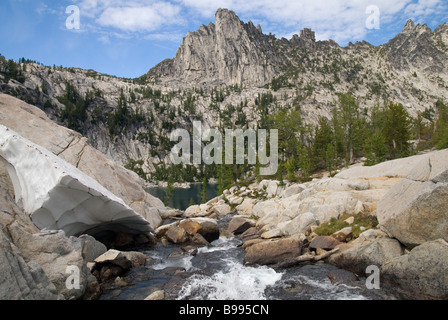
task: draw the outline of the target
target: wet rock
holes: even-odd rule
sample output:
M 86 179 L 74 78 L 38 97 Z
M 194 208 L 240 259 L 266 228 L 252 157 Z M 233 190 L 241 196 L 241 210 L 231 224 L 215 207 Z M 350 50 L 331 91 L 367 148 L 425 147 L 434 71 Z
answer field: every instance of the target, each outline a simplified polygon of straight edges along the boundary
M 93 274 L 102 282 L 106 282 L 119 276 L 124 274 L 127 271 L 125 270 L 119 266 L 115 265 L 103 265 L 98 273 L 96 270 Z
M 98 265 L 104 264 L 108 264 L 120 267 L 124 270 L 128 270 L 132 267 L 132 263 L 126 256 L 123 252 L 114 249 L 110 249 L 105 253 L 94 260 L 94 262 Z
M 235 234 L 240 234 L 244 232 L 255 225 L 255 223 L 253 220 L 249 219 L 239 216 L 234 216 L 230 222 L 228 227 L 228 231 Z
M 241 234 L 240 233 L 240 238 L 245 239 L 249 239 L 251 237 L 259 237 L 259 230 L 255 227 L 251 227 Z
M 178 223 L 176 222 L 174 222 L 169 224 L 163 225 L 161 226 L 156 229 L 155 232 L 157 238 L 161 238 L 165 236 L 166 232 L 173 226 L 177 225 Z
M 149 295 L 143 300 L 153 300 L 151 301 L 160 300 L 164 300 L 165 298 L 165 291 L 163 290 L 158 290 L 156 291 L 155 291 Z
M 329 272 L 328 275 L 329 280 L 330 279 L 331 283 L 336 285 L 341 284 L 347 284 L 349 285 L 355 283 L 359 279 L 354 273 L 344 270 L 340 269 L 338 270 L 334 270 Z
M 216 219 L 209 218 L 203 217 L 200 217 L 196 218 L 192 218 L 193 221 L 200 224 L 202 228 L 197 232 L 199 233 L 209 242 L 219 239 L 220 233 L 218 224 Z
M 165 235 L 168 240 L 175 244 L 178 244 L 186 242 L 188 239 L 186 231 L 182 228 L 179 227 L 175 225 L 173 226 L 172 226 L 166 231 Z
M 136 267 L 145 265 L 146 261 L 146 255 L 140 252 L 132 251 L 121 252 L 126 258 L 126 259 L 130 261 L 132 265 L 132 267 Z
M 90 274 L 88 278 L 87 285 L 84 295 L 81 299 L 88 300 L 95 300 L 99 299 L 102 293 L 101 286 L 96 277 L 92 274 Z
M 292 236 L 284 239 L 263 241 L 255 243 L 245 249 L 244 263 L 248 265 L 252 265 L 256 264 L 263 265 L 276 264 L 286 260 L 294 259 L 301 255 L 304 238 L 303 234 L 296 236 Z
M 124 287 L 128 285 L 128 283 L 119 276 L 114 280 L 114 285 L 118 287 Z
M 201 234 L 197 233 L 193 236 L 192 241 L 192 242 L 198 245 L 202 245 L 209 246 L 211 245 Z
M 183 229 L 191 236 L 193 236 L 199 232 L 202 228 L 201 224 L 191 219 L 187 219 L 185 220 L 184 220 L 179 223 L 179 227 Z
M 187 252 L 183 250 L 178 248 L 178 249 L 175 250 L 168 255 L 168 258 L 175 258 L 173 259 L 184 257 Z

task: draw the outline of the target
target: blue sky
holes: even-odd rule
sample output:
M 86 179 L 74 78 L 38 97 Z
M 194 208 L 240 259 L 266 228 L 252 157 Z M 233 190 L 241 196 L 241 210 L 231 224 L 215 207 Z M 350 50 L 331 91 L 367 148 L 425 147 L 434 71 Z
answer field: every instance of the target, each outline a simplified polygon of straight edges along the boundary
M 255 25 L 260 24 L 264 33 L 272 33 L 279 37 L 289 38 L 305 27 L 311 27 L 316 33 L 318 40 L 334 39 L 343 47 L 349 42 L 364 40 L 376 45 L 383 44 L 400 32 L 408 19 L 412 19 L 417 23 L 426 24 L 433 30 L 439 25 L 448 21 L 448 1 L 444 0 L 278 0 L 248 0 L 244 1 L 230 0 L 99 0 L 0 0 L 0 53 L 8 58 L 18 60 L 21 56 L 48 65 L 93 69 L 99 72 L 124 77 L 134 78 L 142 75 L 159 62 L 167 58 L 173 58 L 187 31 L 195 31 L 203 24 L 215 21 L 214 14 L 219 7 L 233 9 L 244 22 L 253 21 Z M 75 5 L 79 8 L 80 26 L 79 30 L 67 28 L 66 21 L 70 14 L 65 11 L 69 5 Z M 367 22 L 375 22 L 372 18 L 379 17 L 379 29 L 371 28 Z M 372 16 L 376 11 L 379 15 Z

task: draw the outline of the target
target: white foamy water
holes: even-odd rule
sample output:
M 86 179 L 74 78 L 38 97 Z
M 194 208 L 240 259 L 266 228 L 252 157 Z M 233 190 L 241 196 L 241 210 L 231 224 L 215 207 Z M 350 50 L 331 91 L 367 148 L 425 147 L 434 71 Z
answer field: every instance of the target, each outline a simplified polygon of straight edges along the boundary
M 343 284 L 333 285 L 328 278 L 316 280 L 303 275 L 289 277 L 288 282 L 292 281 L 297 285 L 306 287 L 308 291 L 314 293 L 310 296 L 306 297 L 308 295 L 302 293 L 296 298 L 305 297 L 311 300 L 368 300 L 368 298 L 359 293 L 360 287 L 356 287 Z M 279 282 L 279 285 L 283 286 L 285 285 Z
M 152 254 L 148 256 L 154 259 L 159 262 L 151 266 L 152 269 L 157 270 L 162 270 L 169 267 L 179 267 L 183 268 L 187 271 L 193 271 L 197 269 L 192 266 L 192 261 L 193 256 L 189 256 L 189 255 L 176 258 L 167 259 L 158 253 L 152 253 Z
M 268 286 L 271 286 L 281 279 L 282 275 L 271 268 L 265 267 L 247 267 L 238 262 L 231 260 L 225 260 L 226 268 L 222 271 L 216 273 L 210 276 L 199 275 L 195 275 L 188 279 L 179 294 L 178 299 L 221 300 L 262 300 L 266 299 L 265 290 Z

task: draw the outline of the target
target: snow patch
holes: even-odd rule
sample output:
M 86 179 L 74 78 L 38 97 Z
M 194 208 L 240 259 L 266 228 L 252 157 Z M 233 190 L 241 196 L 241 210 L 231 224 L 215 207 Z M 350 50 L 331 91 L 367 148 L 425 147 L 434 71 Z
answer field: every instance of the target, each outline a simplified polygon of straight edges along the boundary
M 0 158 L 5 164 L 14 186 L 16 201 L 21 201 L 25 210 L 39 229 L 64 230 L 67 236 L 78 235 L 84 233 L 93 234 L 106 230 L 125 232 L 135 234 L 153 232 L 148 222 L 128 206 L 119 198 L 106 189 L 95 180 L 47 150 L 27 140 L 5 126 L 0 125 Z

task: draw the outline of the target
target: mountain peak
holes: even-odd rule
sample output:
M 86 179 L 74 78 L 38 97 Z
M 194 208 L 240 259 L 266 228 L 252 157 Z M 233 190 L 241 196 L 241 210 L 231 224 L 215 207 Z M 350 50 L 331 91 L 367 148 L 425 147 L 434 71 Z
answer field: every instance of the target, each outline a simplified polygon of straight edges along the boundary
M 234 11 L 224 8 L 220 8 L 216 11 L 215 16 L 215 18 L 218 20 L 224 19 L 231 20 L 236 20 L 240 21 L 240 20 Z
M 415 28 L 415 24 L 412 19 L 409 19 L 406 23 L 402 31 L 404 33 L 408 33 L 412 32 Z
M 216 23 L 216 28 L 221 31 L 225 35 L 232 38 L 235 37 L 239 37 L 242 29 L 243 23 L 236 14 L 236 13 L 230 10 L 226 9 L 218 9 L 215 15 Z
M 278 66 L 282 64 L 282 58 L 278 56 L 271 42 L 274 40 L 262 34 L 261 26 L 255 27 L 252 22 L 245 23 L 239 19 L 235 12 L 227 9 L 217 9 L 215 16 L 216 20 L 215 25 L 201 26 L 198 31 L 188 33 L 178 50 L 174 59 L 153 68 L 152 73 L 166 75 L 174 81 L 205 83 L 214 85 L 229 84 L 248 84 L 260 86 L 269 82 L 279 73 Z

